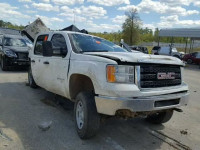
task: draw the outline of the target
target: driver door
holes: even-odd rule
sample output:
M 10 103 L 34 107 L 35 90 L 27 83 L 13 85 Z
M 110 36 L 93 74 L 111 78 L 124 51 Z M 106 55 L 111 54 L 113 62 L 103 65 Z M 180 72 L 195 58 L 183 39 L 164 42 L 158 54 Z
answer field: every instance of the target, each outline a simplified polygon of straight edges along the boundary
M 46 88 L 50 91 L 59 95 L 65 96 L 66 91 L 67 77 L 68 68 L 69 60 L 68 47 L 66 42 L 66 38 L 65 35 L 58 33 L 54 33 L 51 38 L 50 36 L 49 38 L 51 41 L 52 42 L 53 56 L 47 58 L 49 59 L 47 59 L 42 60 L 44 61 L 43 63 L 45 71 L 45 78 L 49 80 L 48 81 L 46 80 L 46 81 L 48 85 Z M 46 77 L 48 76 L 49 78 Z

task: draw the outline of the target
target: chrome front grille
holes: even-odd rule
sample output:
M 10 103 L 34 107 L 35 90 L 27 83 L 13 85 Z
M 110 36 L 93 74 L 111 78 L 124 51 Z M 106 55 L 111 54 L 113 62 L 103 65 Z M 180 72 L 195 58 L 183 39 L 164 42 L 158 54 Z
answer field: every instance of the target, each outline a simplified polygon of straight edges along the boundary
M 170 65 L 165 65 L 147 64 L 143 64 L 139 66 L 139 71 L 138 76 L 139 74 L 139 79 L 138 83 L 141 89 L 142 88 L 157 88 L 162 87 L 175 86 L 180 85 L 182 81 L 181 78 L 181 70 L 180 66 Z M 159 78 L 159 74 L 163 74 L 168 77 L 161 79 Z M 167 76 L 173 74 L 170 78 Z

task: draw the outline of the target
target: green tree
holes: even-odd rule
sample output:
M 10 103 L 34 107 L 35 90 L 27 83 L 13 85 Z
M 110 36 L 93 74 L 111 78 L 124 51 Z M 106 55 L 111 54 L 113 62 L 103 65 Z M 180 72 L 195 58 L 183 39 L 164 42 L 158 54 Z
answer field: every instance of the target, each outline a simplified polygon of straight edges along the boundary
M 158 42 L 159 38 L 159 30 L 160 29 L 156 28 L 154 34 L 154 41 L 157 42 Z
M 2 20 L 0 20 L 0 27 L 4 28 L 8 28 L 20 30 L 24 29 L 24 26 L 20 25 L 13 24 L 10 22 L 6 22 Z
M 124 23 L 123 22 L 122 29 L 123 37 L 124 41 L 130 45 L 131 45 L 135 44 L 139 42 L 139 38 L 140 34 L 139 32 L 140 24 L 141 23 L 139 15 L 137 11 L 137 9 L 130 9 L 129 11 L 125 12 L 125 14 L 127 17 L 127 18 Z

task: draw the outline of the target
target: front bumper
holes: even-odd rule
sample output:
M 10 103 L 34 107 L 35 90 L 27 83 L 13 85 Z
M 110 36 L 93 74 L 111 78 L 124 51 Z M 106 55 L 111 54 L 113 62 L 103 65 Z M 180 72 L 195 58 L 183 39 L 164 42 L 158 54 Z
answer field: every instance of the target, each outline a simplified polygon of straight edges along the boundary
M 111 116 L 115 115 L 116 111 L 124 109 L 129 110 L 132 112 L 138 112 L 155 111 L 159 110 L 176 108 L 182 106 L 184 106 L 188 104 L 189 94 L 188 92 L 179 92 L 181 93 L 177 93 L 162 95 L 156 96 L 140 97 L 132 98 L 112 97 L 100 96 L 96 96 L 95 99 L 97 110 L 97 112 L 102 114 L 111 115 Z
M 20 66 L 28 66 L 29 65 L 29 61 L 27 57 L 27 59 L 21 59 L 10 57 L 6 57 L 6 62 L 8 66 L 17 66 L 15 65 Z

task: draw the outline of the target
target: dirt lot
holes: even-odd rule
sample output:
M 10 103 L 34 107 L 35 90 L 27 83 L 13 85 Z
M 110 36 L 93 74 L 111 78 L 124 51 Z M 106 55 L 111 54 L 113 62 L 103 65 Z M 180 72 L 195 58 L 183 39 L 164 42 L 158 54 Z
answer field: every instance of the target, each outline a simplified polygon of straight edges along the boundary
M 69 102 L 59 104 L 62 99 L 40 88 L 35 90 L 26 85 L 27 79 L 27 73 L 24 71 L 14 71 L 2 72 L 0 69 L 0 150 L 62 150 L 70 150 L 107 149 L 123 150 L 127 149 L 136 150 L 148 149 L 146 150 L 165 149 L 186 150 L 191 149 L 196 150 L 200 149 L 200 70 L 196 67 L 186 67 L 185 72 L 185 81 L 189 84 L 191 93 L 189 106 L 183 108 L 183 113 L 175 112 L 173 118 L 167 123 L 163 125 L 151 125 L 141 118 L 137 118 L 129 120 L 115 119 L 110 119 L 103 123 L 98 135 L 92 139 L 84 141 L 80 140 L 76 133 L 73 118 L 73 104 Z M 50 129 L 46 131 L 42 131 L 37 126 L 45 121 L 48 122 L 52 121 Z

